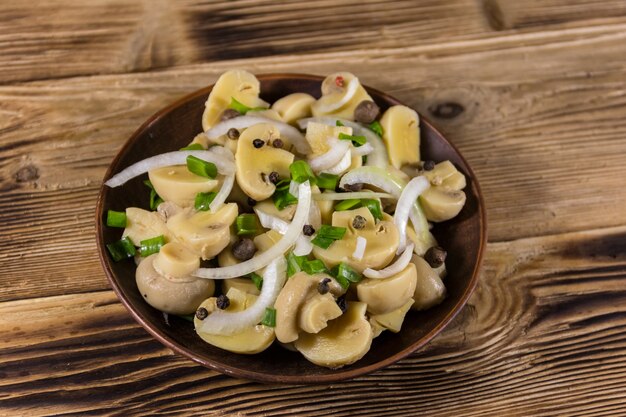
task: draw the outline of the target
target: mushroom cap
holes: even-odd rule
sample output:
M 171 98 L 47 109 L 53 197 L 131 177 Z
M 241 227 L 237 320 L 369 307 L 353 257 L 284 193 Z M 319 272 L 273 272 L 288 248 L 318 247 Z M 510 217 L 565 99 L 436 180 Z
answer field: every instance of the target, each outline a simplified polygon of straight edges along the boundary
M 123 237 L 129 237 L 132 242 L 137 245 L 143 240 L 153 238 L 162 235 L 168 238 L 170 234 L 163 219 L 159 213 L 145 210 L 134 207 L 129 207 L 125 210 L 127 222 L 126 226 L 123 232 Z
M 138 289 L 145 301 L 153 307 L 168 314 L 184 315 L 194 313 L 202 301 L 213 294 L 215 287 L 214 281 L 206 279 L 197 278 L 189 276 L 185 279 L 178 279 L 174 281 L 163 276 L 156 271 L 153 264 L 157 254 L 152 254 L 141 261 L 136 270 L 136 281 Z
M 195 174 L 189 171 L 185 165 L 176 165 L 153 169 L 148 172 L 149 178 L 157 194 L 166 201 L 171 201 L 182 207 L 186 207 L 193 206 L 195 197 L 199 193 L 212 191 L 218 186 L 218 180 L 204 177 Z
M 383 140 L 386 145 L 390 164 L 396 168 L 400 168 L 405 164 L 414 164 L 420 162 L 420 142 L 419 119 L 417 112 L 409 107 L 401 105 L 395 105 L 386 110 L 380 120 L 383 130 Z
M 423 258 L 413 255 L 411 262 L 416 266 L 416 284 L 413 296 L 414 302 L 411 309 L 418 310 L 425 310 L 434 306 L 440 303 L 445 299 L 446 293 L 446 287 L 439 276 L 438 271 L 432 268 Z
M 373 101 L 371 97 L 359 82 L 355 93 L 347 102 L 338 108 L 328 111 L 327 108 L 334 108 L 336 104 L 343 100 L 347 92 L 349 82 L 355 78 L 354 74 L 347 72 L 337 72 L 327 76 L 322 83 L 321 89 L 322 91 L 322 97 L 312 104 L 311 109 L 313 116 L 317 117 L 321 116 L 330 115 L 336 116 L 343 119 L 354 120 L 354 111 L 359 104 L 365 100 Z M 337 77 L 343 77 L 343 86 L 337 85 L 336 81 Z
M 357 291 L 358 299 L 368 305 L 367 310 L 373 314 L 385 314 L 397 309 L 404 305 L 408 300 L 412 299 L 416 287 L 417 279 L 417 272 L 414 264 L 409 263 L 406 268 L 391 277 L 383 279 L 364 279 L 357 284 Z
M 314 97 L 305 93 L 292 93 L 281 98 L 272 104 L 272 109 L 278 112 L 278 113 L 286 123 L 292 124 L 296 122 L 297 120 L 311 116 L 311 106 L 315 101 Z

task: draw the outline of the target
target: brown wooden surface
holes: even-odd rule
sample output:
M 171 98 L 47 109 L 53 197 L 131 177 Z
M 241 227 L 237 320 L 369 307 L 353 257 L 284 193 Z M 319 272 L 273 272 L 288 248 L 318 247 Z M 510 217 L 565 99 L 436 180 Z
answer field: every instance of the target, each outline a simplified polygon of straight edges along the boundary
M 0 415 L 332 415 L 494 415 L 626 415 L 626 187 L 626 5 L 625 1 L 504 0 L 406 1 L 157 1 L 49 1 L 0 3 L 0 345 Z M 218 375 L 170 353 L 134 323 L 109 289 L 96 256 L 93 217 L 98 188 L 107 165 L 132 131 L 154 112 L 179 97 L 214 81 L 223 70 L 240 66 L 259 73 L 283 71 L 324 74 L 341 68 L 355 72 L 363 82 L 397 96 L 423 112 L 458 146 L 479 177 L 487 205 L 490 243 L 478 290 L 462 314 L 423 351 L 381 372 L 329 387 L 267 386 Z

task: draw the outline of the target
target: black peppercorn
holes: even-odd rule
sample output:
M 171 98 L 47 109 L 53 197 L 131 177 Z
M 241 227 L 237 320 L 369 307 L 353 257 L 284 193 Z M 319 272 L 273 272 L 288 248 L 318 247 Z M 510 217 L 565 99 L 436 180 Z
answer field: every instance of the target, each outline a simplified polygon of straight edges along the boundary
M 312 236 L 315 232 L 314 226 L 307 224 L 303 226 L 303 234 L 307 236 Z
M 447 252 L 440 247 L 436 246 L 428 249 L 424 255 L 424 258 L 432 268 L 438 268 L 444 263 L 447 256 Z
M 341 297 L 337 298 L 336 302 L 342 312 L 342 314 L 346 312 L 347 310 L 347 302 L 344 295 Z
M 219 309 L 223 310 L 227 309 L 230 305 L 230 301 L 228 297 L 226 295 L 222 294 L 223 295 L 218 296 L 216 300 L 216 304 Z
M 250 197 L 248 197 L 247 200 L 247 204 L 251 207 L 255 206 L 257 203 L 258 202 L 254 199 Z
M 347 191 L 356 192 L 361 191 L 363 187 L 363 183 L 356 183 L 352 184 L 344 184 L 343 188 Z
M 430 171 L 434 169 L 435 167 L 435 162 L 431 160 L 428 160 L 423 162 L 423 169 L 426 171 Z
M 319 293 L 319 294 L 323 295 L 329 292 L 330 290 L 330 288 L 328 284 L 332 281 L 331 280 L 330 278 L 325 278 L 319 282 L 317 289 Z
M 352 225 L 355 229 L 360 229 L 364 228 L 367 222 L 367 221 L 364 217 L 360 215 L 356 215 L 353 220 Z
M 204 320 L 209 314 L 207 309 L 203 307 L 199 307 L 201 308 L 198 308 L 195 314 L 196 316 L 199 320 Z
M 241 114 L 237 111 L 233 109 L 227 109 L 223 111 L 220 117 L 221 121 L 225 121 L 233 118 L 241 116 Z
M 269 174 L 269 179 L 271 183 L 276 184 L 280 181 L 280 175 L 275 171 L 274 171 Z
M 379 107 L 372 101 L 368 100 L 364 100 L 359 103 L 355 109 L 354 114 L 355 121 L 366 124 L 369 124 L 376 120 L 380 112 Z
M 235 128 L 230 128 L 227 132 L 227 137 L 230 139 L 234 140 L 238 139 L 240 135 L 239 131 Z
M 272 146 L 275 148 L 282 148 L 284 145 L 283 141 L 280 139 L 274 139 L 276 140 L 272 141 Z
M 259 148 L 263 147 L 265 143 L 262 139 L 258 138 L 257 138 L 253 140 L 253 146 L 258 149 Z
M 232 245 L 232 253 L 235 258 L 241 261 L 245 261 L 252 258 L 256 252 L 256 248 L 253 241 L 248 238 L 242 238 Z

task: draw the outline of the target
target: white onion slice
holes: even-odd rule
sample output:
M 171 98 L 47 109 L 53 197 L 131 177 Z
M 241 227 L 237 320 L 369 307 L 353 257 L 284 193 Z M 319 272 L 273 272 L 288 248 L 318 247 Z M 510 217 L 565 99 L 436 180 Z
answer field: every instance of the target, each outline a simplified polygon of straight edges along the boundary
M 311 253 L 313 246 L 309 237 L 302 235 L 296 240 L 295 246 L 293 250 L 294 255 L 299 256 L 305 256 Z
M 367 245 L 367 241 L 364 237 L 360 236 L 358 236 L 356 240 L 356 246 L 354 251 L 351 257 L 358 261 L 361 261 L 364 255 Z
M 299 198 L 295 214 L 291 223 L 282 239 L 275 244 L 269 249 L 259 254 L 248 260 L 238 264 L 219 268 L 198 268 L 192 275 L 202 278 L 217 279 L 225 279 L 243 276 L 267 266 L 271 261 L 278 257 L 282 258 L 284 253 L 295 243 L 297 239 L 302 233 L 302 229 L 308 217 L 309 209 L 311 202 L 311 190 L 309 180 L 299 185 Z
M 230 194 L 233 188 L 235 180 L 235 176 L 236 175 L 232 174 L 225 177 L 222 186 L 212 201 L 209 206 L 211 213 L 217 212 L 223 205 L 226 200 Z
M 400 272 L 406 268 L 410 261 L 412 256 L 414 246 L 411 242 L 406 248 L 404 252 L 398 258 L 395 262 L 383 269 L 379 270 L 374 270 L 370 268 L 366 268 L 362 274 L 368 278 L 377 279 L 381 279 L 388 278 Z
M 350 101 L 354 96 L 357 91 L 359 84 L 358 78 L 355 77 L 349 81 L 348 85 L 345 92 L 343 96 L 339 101 L 325 105 L 320 106 L 320 111 L 324 113 L 329 113 L 340 108 Z
M 309 160 L 309 164 L 312 169 L 317 172 L 330 168 L 338 164 L 349 150 L 351 144 L 349 141 L 341 140 L 337 140 L 333 141 L 329 141 L 330 149 L 325 153 Z
M 313 194 L 313 199 L 316 201 L 331 201 L 353 199 L 383 198 L 398 198 L 393 195 L 388 193 L 372 192 L 344 192 L 342 193 L 326 192 L 327 193 Z
M 366 143 L 358 147 L 354 147 L 351 151 L 353 154 L 362 156 L 371 154 L 374 150 L 373 146 L 368 142 L 366 142 Z
M 126 168 L 106 181 L 105 185 L 114 188 L 122 185 L 132 179 L 153 169 L 169 166 L 180 165 L 185 165 L 187 157 L 191 155 L 208 162 L 214 163 L 219 173 L 226 175 L 234 174 L 235 170 L 235 166 L 234 162 L 227 160 L 222 156 L 210 151 L 201 151 L 175 151 L 157 155 L 140 161 Z
M 271 123 L 279 130 L 280 134 L 289 140 L 300 154 L 306 154 L 310 153 L 310 146 L 300 131 L 296 128 L 290 125 L 271 119 L 259 116 L 239 116 L 222 122 L 213 127 L 205 132 L 206 136 L 210 139 L 215 139 L 227 133 L 229 129 L 234 128 L 240 130 L 261 123 Z
M 430 187 L 430 183 L 426 177 L 422 176 L 418 176 L 410 180 L 408 184 L 404 188 L 398 200 L 394 216 L 394 222 L 399 231 L 400 241 L 397 253 L 398 254 L 405 250 L 407 240 L 406 231 L 409 215 L 415 204 L 419 196 Z
M 298 191 L 299 183 L 295 181 L 291 181 L 290 183 L 288 192 L 294 197 L 298 198 Z
M 290 223 L 287 222 L 275 216 L 268 214 L 262 210 L 258 210 L 255 208 L 254 210 L 258 217 L 261 224 L 264 228 L 271 229 L 283 235 L 287 233 Z
M 317 204 L 312 200 L 311 203 L 309 210 L 308 222 L 307 224 L 311 225 L 314 229 L 318 230 L 321 226 L 322 222 L 321 217 L 321 212 Z
M 352 155 L 350 150 L 348 150 L 339 162 L 335 165 L 327 169 L 323 169 L 322 171 L 330 174 L 339 175 L 346 171 L 350 167 Z
M 220 310 L 216 310 L 203 320 L 199 328 L 200 331 L 212 334 L 225 335 L 231 335 L 242 331 L 259 323 L 262 319 L 265 312 L 266 308 L 273 306 L 279 293 L 283 286 L 286 279 L 286 263 L 285 258 L 281 255 L 272 260 L 267 266 L 263 275 L 263 285 L 259 296 L 252 305 L 243 311 L 235 312 L 228 312 Z

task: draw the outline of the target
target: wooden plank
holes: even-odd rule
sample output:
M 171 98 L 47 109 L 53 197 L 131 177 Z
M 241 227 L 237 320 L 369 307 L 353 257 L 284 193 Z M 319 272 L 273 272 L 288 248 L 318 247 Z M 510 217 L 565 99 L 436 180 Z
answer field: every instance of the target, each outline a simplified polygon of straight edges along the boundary
M 228 378 L 207 370 L 169 352 L 138 327 L 110 291 L 0 303 L 0 414 L 37 416 L 59 413 L 87 415 L 166 415 L 285 415 L 320 416 L 338 413 L 349 416 L 418 415 L 440 416 L 615 415 L 625 411 L 623 400 L 626 348 L 626 245 L 626 227 L 489 244 L 480 285 L 466 308 L 441 335 L 420 353 L 375 374 L 332 386 L 269 386 Z

